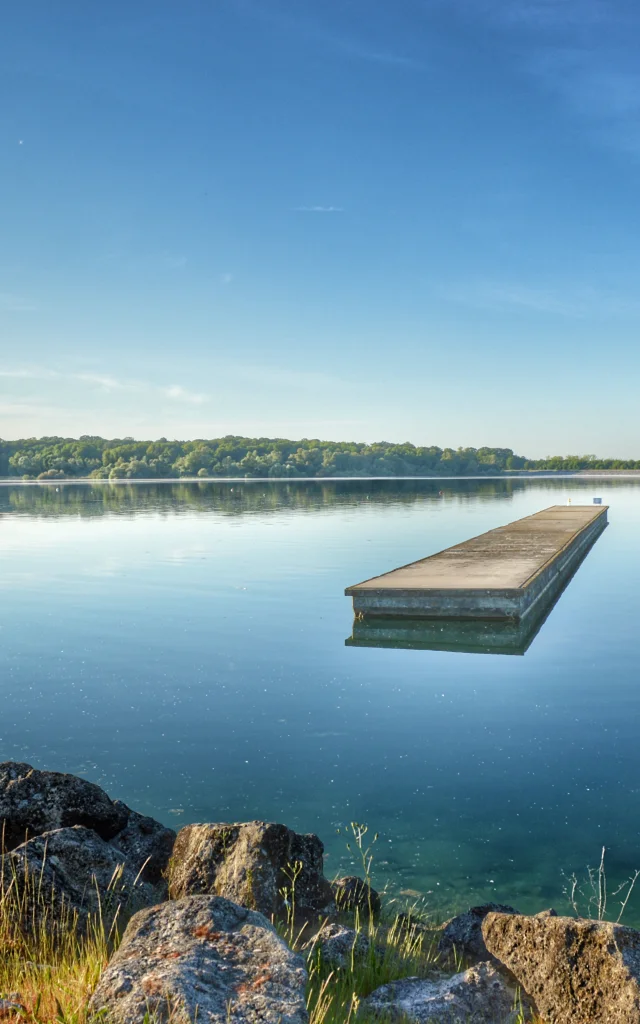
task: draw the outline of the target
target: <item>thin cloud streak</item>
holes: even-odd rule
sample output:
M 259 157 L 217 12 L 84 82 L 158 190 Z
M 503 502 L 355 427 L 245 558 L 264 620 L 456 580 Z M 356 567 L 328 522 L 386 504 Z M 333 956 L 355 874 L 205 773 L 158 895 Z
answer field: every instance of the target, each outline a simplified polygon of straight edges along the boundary
M 293 208 L 294 212 L 315 213 L 343 213 L 345 208 L 336 206 L 328 206 L 316 205 L 314 206 L 298 206 Z
M 397 53 L 380 48 L 374 42 L 342 33 L 338 30 L 328 29 L 317 21 L 302 15 L 293 16 L 264 3 L 257 4 L 251 0 L 239 0 L 238 4 L 248 16 L 262 19 L 280 32 L 287 31 L 322 48 L 350 59 L 376 64 L 393 68 L 410 70 L 422 67 L 419 61 L 405 54 Z
M 568 112 L 579 118 L 594 142 L 636 156 L 640 156 L 640 75 L 638 71 L 636 47 L 630 44 L 640 31 L 640 13 L 617 0 L 535 0 L 454 0 L 454 5 L 471 19 L 479 18 L 510 35 L 521 71 L 533 79 L 547 92 L 558 99 Z
M 442 287 L 439 291 L 445 300 L 474 308 L 495 311 L 510 311 L 516 308 L 525 309 L 535 313 L 552 315 L 574 319 L 598 318 L 635 319 L 640 316 L 640 303 L 608 293 L 586 288 L 559 291 L 549 288 L 531 286 L 515 282 L 495 282 L 486 281 Z
M 193 393 L 178 385 L 173 385 L 162 389 L 165 395 L 172 400 L 177 401 L 182 401 L 193 404 L 198 405 L 202 404 L 207 401 L 207 396 L 203 394 Z
M 77 381 L 82 383 L 95 385 L 106 393 L 121 391 L 136 393 L 160 394 L 172 401 L 201 405 L 209 400 L 207 395 L 194 392 L 178 384 L 164 386 L 142 381 L 120 379 L 108 374 L 85 372 L 66 372 L 40 367 L 33 368 L 0 369 L 0 378 L 51 381 Z

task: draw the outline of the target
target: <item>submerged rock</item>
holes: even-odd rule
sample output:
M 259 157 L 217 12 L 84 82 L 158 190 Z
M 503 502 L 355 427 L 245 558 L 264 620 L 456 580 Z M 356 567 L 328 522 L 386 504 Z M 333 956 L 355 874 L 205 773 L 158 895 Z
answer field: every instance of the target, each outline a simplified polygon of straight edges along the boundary
M 44 922 L 52 930 L 65 923 L 66 914 L 77 914 L 80 930 L 86 926 L 89 915 L 101 915 L 108 927 L 117 914 L 124 915 L 158 902 L 158 893 L 153 886 L 136 878 L 138 873 L 127 866 L 121 853 L 91 830 L 81 826 L 74 826 L 45 833 L 26 842 L 0 859 L 0 875 L 5 891 L 14 886 L 23 898 L 25 923 L 30 923 L 34 918 Z
M 289 905 L 302 915 L 325 913 L 335 908 L 330 884 L 323 876 L 323 843 L 313 834 L 301 835 L 280 824 L 253 821 L 246 823 L 189 825 L 179 832 L 173 851 L 169 884 L 170 899 L 177 899 L 193 894 L 216 894 L 269 916 L 283 913 Z
M 304 950 L 312 956 L 319 954 L 324 964 L 334 968 L 342 969 L 351 967 L 352 963 L 364 960 L 369 953 L 371 946 L 370 940 L 362 933 L 338 923 L 326 923 L 306 945 Z
M 485 918 L 482 928 L 487 947 L 493 955 L 506 965 L 536 1004 L 540 1015 L 547 1024 L 640 1024 L 640 931 L 612 923 L 555 916 L 516 916 L 492 913 Z
M 102 975 L 90 1003 L 90 1011 L 96 1020 L 106 1020 L 112 1024 L 142 1024 L 150 1018 L 163 1024 L 170 1019 L 196 1021 L 206 1024 L 306 1024 L 305 990 L 307 974 L 301 957 L 290 950 L 263 916 L 220 897 L 191 896 L 138 913 L 129 923 L 119 948 Z
M 362 915 L 371 913 L 375 916 L 379 913 L 381 904 L 379 893 L 365 881 L 357 876 L 345 876 L 334 880 L 331 884 L 337 908 L 341 911 L 352 912 L 358 911 Z
M 376 990 L 361 1003 L 361 1009 L 369 1016 L 376 1016 L 388 1021 L 400 1020 L 416 1024 L 506 1024 L 517 1024 L 520 1007 L 516 988 L 490 963 L 482 963 L 450 978 L 434 980 L 409 978 L 387 984 Z
M 519 912 L 510 906 L 493 903 L 489 903 L 471 908 L 466 912 L 454 917 L 444 924 L 438 944 L 438 951 L 446 956 L 454 953 L 476 962 L 489 960 L 493 959 L 487 949 L 482 933 L 482 923 L 487 914 L 494 912 L 505 914 L 518 914 Z
M 0 839 L 4 830 L 4 850 L 8 852 L 31 838 L 62 828 L 81 826 L 93 830 L 101 839 L 111 842 L 125 856 L 128 865 L 136 874 L 141 870 L 145 881 L 159 884 L 168 864 L 176 833 L 155 820 L 137 813 L 118 800 L 114 801 L 97 785 L 70 774 L 37 770 L 27 763 L 5 762 L 0 765 Z

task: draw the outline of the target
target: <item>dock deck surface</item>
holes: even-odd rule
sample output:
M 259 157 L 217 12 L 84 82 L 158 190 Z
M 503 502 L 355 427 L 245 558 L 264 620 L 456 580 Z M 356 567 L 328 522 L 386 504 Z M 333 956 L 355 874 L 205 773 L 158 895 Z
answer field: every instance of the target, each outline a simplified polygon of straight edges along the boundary
M 524 614 L 558 574 L 570 572 L 576 560 L 597 537 L 607 523 L 607 505 L 555 506 L 486 533 L 427 557 L 348 588 L 345 593 L 354 598 L 354 610 L 362 612 L 399 614 L 474 615 L 518 616 Z

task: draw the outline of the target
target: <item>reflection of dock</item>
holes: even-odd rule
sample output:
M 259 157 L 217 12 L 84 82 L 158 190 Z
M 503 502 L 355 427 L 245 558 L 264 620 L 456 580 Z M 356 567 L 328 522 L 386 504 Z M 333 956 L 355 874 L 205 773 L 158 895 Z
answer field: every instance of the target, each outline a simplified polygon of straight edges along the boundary
M 555 506 L 420 560 L 347 589 L 345 593 L 352 598 L 356 616 L 410 619 L 455 619 L 459 628 L 463 621 L 540 619 L 542 606 L 554 601 L 607 523 L 607 505 Z M 398 630 L 411 633 L 407 623 L 397 623 Z M 495 628 L 485 633 L 486 638 L 498 634 Z M 358 623 L 358 633 L 369 627 Z M 355 627 L 353 642 L 358 643 Z
M 532 617 L 527 617 L 523 620 L 478 620 L 416 619 L 392 617 L 387 618 L 369 616 L 354 620 L 352 636 L 345 641 L 346 646 L 451 651 L 467 653 L 484 653 L 524 655 L 545 618 L 531 622 Z

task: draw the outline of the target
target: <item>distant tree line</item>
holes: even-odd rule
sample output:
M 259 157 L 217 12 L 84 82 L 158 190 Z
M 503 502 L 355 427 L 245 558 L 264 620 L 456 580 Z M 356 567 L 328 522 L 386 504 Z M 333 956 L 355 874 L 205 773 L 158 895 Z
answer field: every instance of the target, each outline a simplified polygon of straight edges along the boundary
M 96 479 L 210 477 L 261 478 L 403 476 L 457 476 L 491 474 L 523 470 L 640 469 L 640 460 L 598 459 L 594 456 L 555 456 L 540 460 L 527 459 L 506 448 L 461 448 L 417 447 L 412 444 L 337 442 L 304 439 L 297 441 L 275 438 L 249 438 L 232 435 L 210 440 L 172 441 L 162 438 L 156 441 L 137 441 L 132 438 L 112 439 L 84 435 L 78 439 L 47 437 L 0 442 L 0 476 L 27 479 L 59 479 L 88 477 Z

